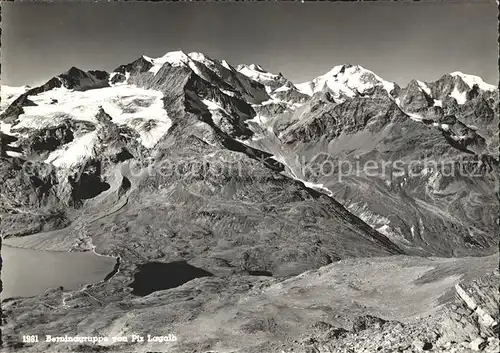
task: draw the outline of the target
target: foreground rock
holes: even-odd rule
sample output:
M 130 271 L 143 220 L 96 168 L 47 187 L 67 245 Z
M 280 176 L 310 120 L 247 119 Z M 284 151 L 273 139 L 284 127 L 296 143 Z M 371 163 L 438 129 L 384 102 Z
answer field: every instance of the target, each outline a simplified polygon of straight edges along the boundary
M 456 285 L 455 298 L 445 304 L 444 308 L 431 316 L 424 316 L 417 322 L 402 322 L 387 320 L 365 315 L 356 318 L 351 329 L 346 330 L 326 324 L 321 325 L 321 333 L 312 329 L 313 334 L 309 334 L 294 351 L 310 353 L 351 352 L 424 352 L 468 352 L 472 351 L 497 352 L 499 348 L 498 307 L 499 302 L 498 283 L 500 277 L 497 270 L 472 280 L 468 279 Z M 473 305 L 475 312 L 471 307 L 471 297 L 476 297 Z M 461 287 L 468 287 L 467 294 Z
M 467 304 L 456 294 L 455 285 L 480 278 L 495 270 L 499 257 L 450 259 L 428 259 L 397 256 L 380 258 L 345 260 L 286 279 L 257 276 L 213 276 L 198 278 L 178 287 L 158 291 L 142 297 L 133 295 L 131 287 L 133 268 L 126 265 L 109 281 L 74 293 L 65 293 L 58 290 L 49 291 L 42 297 L 10 300 L 3 303 L 5 317 L 4 338 L 9 351 L 18 347 L 27 352 L 87 352 L 98 351 L 121 352 L 125 351 L 144 352 L 150 351 L 187 352 L 312 352 L 353 352 L 398 351 L 416 352 L 417 348 L 451 352 L 454 347 L 464 351 L 478 337 L 488 342 L 487 350 L 496 344 L 491 335 L 481 329 L 477 332 L 477 317 L 471 316 L 461 330 L 451 329 L 452 325 L 463 325 L 462 321 L 455 319 L 452 313 L 467 308 Z M 20 345 L 18 335 L 28 330 L 43 335 L 117 336 L 146 335 L 166 336 L 173 333 L 178 341 L 161 343 L 135 342 L 96 345 L 68 343 L 44 343 Z M 479 336 L 466 339 L 461 335 L 469 331 Z M 498 274 L 492 274 L 491 280 L 498 280 Z M 491 292 L 488 297 L 498 298 L 497 294 Z

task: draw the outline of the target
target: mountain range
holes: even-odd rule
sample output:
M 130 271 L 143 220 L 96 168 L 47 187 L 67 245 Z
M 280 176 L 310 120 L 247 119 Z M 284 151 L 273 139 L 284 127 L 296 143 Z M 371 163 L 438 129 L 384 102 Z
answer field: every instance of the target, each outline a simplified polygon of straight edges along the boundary
M 191 315 L 185 296 L 201 288 L 212 297 L 228 286 L 228 292 L 245 301 L 257 291 L 280 291 L 296 299 L 308 285 L 291 283 L 305 276 L 311 280 L 326 270 L 363 267 L 356 258 L 373 259 L 382 271 L 396 271 L 402 277 L 405 266 L 419 267 L 418 258 L 440 257 L 438 268 L 448 268 L 448 261 L 471 261 L 471 268 L 483 270 L 470 257 L 488 256 L 498 252 L 499 98 L 498 87 L 485 83 L 480 77 L 454 71 L 433 82 L 413 80 L 404 88 L 360 66 L 348 64 L 336 66 L 323 75 L 299 85 L 256 64 L 235 66 L 199 53 L 175 51 L 158 58 L 143 56 L 110 72 L 72 68 L 37 87 L 3 87 L 0 118 L 1 228 L 3 241 L 10 245 L 42 250 L 93 251 L 119 258 L 119 273 L 101 286 L 88 288 L 105 303 L 106 320 L 81 329 L 87 332 L 133 332 L 122 305 L 150 310 L 161 303 L 169 303 L 170 324 L 207 332 L 207 340 L 192 340 L 190 348 L 177 347 L 175 352 L 204 352 L 238 348 L 235 333 L 220 346 L 214 342 L 221 337 L 204 326 L 202 310 L 209 310 L 227 325 L 241 314 L 214 309 L 233 301 L 193 303 Z M 208 279 L 199 278 L 176 289 L 156 288 L 137 300 L 128 286 L 144 265 L 153 262 L 167 263 L 186 262 L 210 274 Z M 49 315 L 61 332 L 74 327 L 63 307 Z M 244 341 L 245 351 L 279 351 L 275 343 Z M 9 303 L 11 312 L 35 305 L 27 298 Z M 63 305 L 89 307 L 95 317 L 101 309 L 75 298 Z M 20 328 L 45 328 L 25 322 L 11 331 L 12 338 Z M 196 326 L 188 326 L 189 318 L 176 317 L 177 305 L 180 313 L 193 316 Z M 453 268 L 465 277 L 467 267 L 458 262 Z M 263 331 L 273 333 L 273 325 L 286 325 L 266 321 Z M 45 301 L 60 295 L 57 291 L 44 294 Z M 141 316 L 133 325 L 137 329 L 141 320 L 157 320 Z M 81 309 L 72 314 L 84 321 Z M 261 331 L 245 326 L 252 335 Z M 173 303 L 177 295 L 182 304 Z

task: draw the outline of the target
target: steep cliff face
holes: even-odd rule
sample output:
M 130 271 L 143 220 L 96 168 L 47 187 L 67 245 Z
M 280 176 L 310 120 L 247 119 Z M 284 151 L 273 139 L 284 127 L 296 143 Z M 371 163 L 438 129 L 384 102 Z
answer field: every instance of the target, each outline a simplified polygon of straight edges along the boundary
M 401 90 L 400 95 L 400 103 L 406 111 L 419 112 L 433 106 L 440 107 L 439 102 L 436 106 L 434 100 L 430 95 L 430 92 L 425 83 L 417 80 L 412 80 L 408 85 L 408 86 Z
M 496 201 L 494 189 L 498 179 L 498 158 L 490 152 L 496 138 L 486 130 L 497 131 L 492 122 L 496 119 L 489 115 L 489 110 L 483 110 L 481 129 L 462 123 L 467 119 L 457 112 L 457 116 L 444 114 L 451 111 L 448 106 L 437 107 L 440 113 L 432 121 L 427 113 L 436 107 L 429 107 L 425 92 L 417 81 L 413 81 L 408 88 L 402 90 L 402 96 L 395 99 L 388 97 L 377 98 L 355 97 L 341 102 L 328 92 L 317 92 L 301 107 L 291 111 L 285 111 L 266 119 L 260 118 L 262 128 L 251 126 L 257 136 L 247 142 L 276 155 L 288 166 L 292 175 L 317 186 L 334 197 L 351 211 L 403 248 L 417 253 L 438 254 L 448 256 L 496 251 L 498 228 L 495 215 Z M 412 107 L 408 97 L 421 97 L 422 108 Z M 406 110 L 419 108 L 415 113 Z M 475 100 L 479 106 L 484 102 Z M 484 95 L 494 94 L 484 91 Z
M 109 86 L 108 80 L 110 75 L 107 72 L 98 70 L 93 70 L 86 72 L 75 67 L 72 67 L 66 72 L 58 76 L 62 84 L 65 88 L 70 89 L 77 91 L 84 91 L 90 89 L 95 89 Z

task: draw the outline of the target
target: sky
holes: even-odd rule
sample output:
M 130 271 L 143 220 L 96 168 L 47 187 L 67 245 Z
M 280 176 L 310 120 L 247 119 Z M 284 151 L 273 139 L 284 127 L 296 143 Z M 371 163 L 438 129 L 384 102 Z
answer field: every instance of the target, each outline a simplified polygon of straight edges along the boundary
M 239 2 L 226 3 L 218 2 L 73 2 L 67 3 L 2 2 L 1 83 L 15 86 L 40 84 L 74 66 L 87 70 L 96 69 L 111 70 L 145 55 L 157 58 L 167 52 L 177 50 L 202 52 L 213 58 L 227 60 L 231 65 L 255 63 L 274 73 L 280 72 L 295 83 L 308 81 L 329 71 L 333 66 L 347 63 L 360 65 L 373 71 L 383 78 L 404 86 L 413 78 L 432 82 L 448 72 L 458 71 L 481 76 L 487 83 L 498 84 L 497 7 L 495 1 L 454 2 L 437 0 L 428 2 L 315 2 L 311 3 Z

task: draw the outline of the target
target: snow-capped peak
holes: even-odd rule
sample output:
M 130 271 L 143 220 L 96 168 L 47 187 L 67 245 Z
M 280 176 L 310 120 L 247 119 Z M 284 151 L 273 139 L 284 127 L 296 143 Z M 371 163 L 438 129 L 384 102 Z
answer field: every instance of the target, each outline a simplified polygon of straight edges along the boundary
M 262 81 L 274 80 L 276 78 L 280 76 L 269 72 L 268 72 L 259 65 L 253 64 L 249 64 L 251 65 L 239 65 L 237 69 L 237 71 L 238 71 L 244 75 L 257 81 L 263 83 Z
M 221 71 L 219 70 L 219 66 L 220 67 L 226 66 L 222 64 L 218 64 L 213 60 L 204 54 L 199 52 L 192 52 L 188 54 L 182 51 L 175 51 L 167 53 L 161 57 L 157 58 L 152 58 L 147 56 L 143 56 L 146 60 L 153 64 L 153 66 L 149 71 L 156 74 L 165 63 L 169 63 L 173 66 L 183 66 L 188 67 L 200 77 L 205 78 L 205 76 L 200 69 L 200 64 L 210 69 L 215 72 Z M 229 68 L 229 66 L 226 61 L 226 64 Z
M 344 64 L 346 65 L 339 65 L 334 67 L 324 75 L 318 77 L 311 81 L 296 85 L 297 88 L 303 93 L 310 95 L 328 88 L 338 95 L 343 94 L 349 97 L 354 97 L 359 93 L 363 93 L 369 89 L 379 86 L 386 90 L 388 94 L 396 87 L 394 83 L 384 80 L 373 72 L 358 65 Z
M 249 69 L 256 71 L 265 72 L 265 71 L 262 66 L 255 64 L 250 64 L 249 67 Z
M 188 54 L 188 57 L 192 60 L 199 62 L 209 67 L 215 65 L 215 61 L 204 54 L 200 52 L 192 52 Z
M 145 59 L 154 65 L 149 71 L 156 74 L 165 63 L 168 63 L 174 66 L 180 66 L 189 65 L 190 59 L 188 55 L 182 51 L 175 51 L 167 53 L 161 57 L 157 58 L 153 58 L 143 55 L 144 59 Z
M 243 65 L 238 65 L 237 70 L 240 73 L 255 81 L 260 83 L 266 87 L 266 91 L 269 93 L 275 89 L 284 85 L 287 80 L 283 76 L 271 73 L 267 71 L 259 65 L 253 64 L 248 65 L 242 64 Z
M 471 88 L 476 84 L 478 85 L 479 89 L 486 91 L 490 91 L 495 90 L 498 88 L 496 86 L 486 83 L 481 77 L 474 75 L 466 74 L 459 71 L 454 72 L 450 73 L 450 75 L 455 77 L 459 77 Z

